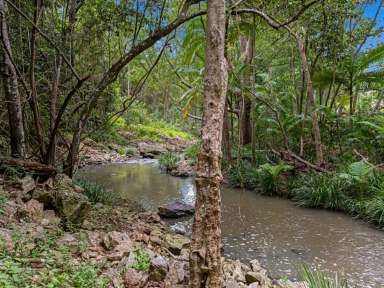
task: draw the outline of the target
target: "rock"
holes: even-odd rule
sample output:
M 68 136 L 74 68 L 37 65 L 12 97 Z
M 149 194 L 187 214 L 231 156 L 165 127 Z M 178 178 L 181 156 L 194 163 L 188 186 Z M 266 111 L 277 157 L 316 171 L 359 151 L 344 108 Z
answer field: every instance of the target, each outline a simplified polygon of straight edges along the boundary
M 158 208 L 160 212 L 158 212 L 160 216 L 168 218 L 174 218 L 181 217 L 189 215 L 192 215 L 194 212 L 194 208 L 193 206 L 179 201 L 174 202 L 163 205 Z
M 189 177 L 194 175 L 194 170 L 192 166 L 189 161 L 185 160 L 183 160 L 178 162 L 176 168 L 171 170 L 170 173 L 170 175 L 178 177 Z
M 21 218 L 26 218 L 30 220 L 40 222 L 44 215 L 43 208 L 43 204 L 39 202 L 36 200 L 32 199 L 23 205 L 20 210 L 20 214 Z
M 69 233 L 65 233 L 62 237 L 58 239 L 57 243 L 59 246 L 63 246 L 68 248 L 72 253 L 74 253 L 78 252 L 79 248 L 79 242 L 73 235 Z
M 158 143 L 154 143 L 150 144 L 145 142 L 141 142 L 139 143 L 138 144 L 138 149 L 140 153 L 140 155 L 144 156 L 149 155 L 158 155 L 162 153 L 167 152 L 167 149 L 162 146 L 162 145 Z
M 72 222 L 77 223 L 81 223 L 90 210 L 91 206 L 86 196 L 82 194 L 75 191 L 73 181 L 64 174 L 58 174 L 55 179 L 56 180 L 55 195 L 55 199 L 54 204 L 56 212 L 66 220 Z
M 151 263 L 150 274 L 149 279 L 152 281 L 158 281 L 156 282 L 162 281 L 164 280 L 168 271 L 168 264 L 166 259 L 162 256 L 158 256 L 154 258 Z
M 49 208 L 54 207 L 54 201 L 55 199 L 53 191 L 48 189 L 47 189 L 38 188 L 34 190 L 32 194 L 32 199 L 34 199 L 42 203 L 43 203 L 45 209 Z
M 124 285 L 124 287 L 131 288 L 139 288 L 144 287 L 147 282 L 148 278 L 148 274 L 141 271 L 138 271 L 132 268 L 128 268 L 125 273 L 123 277 Z
M 59 225 L 61 221 L 61 219 L 54 214 L 56 213 L 52 210 L 46 210 L 45 209 L 43 218 L 44 217 L 41 221 L 42 226 L 47 227 L 53 227 Z
M 24 178 L 18 179 L 13 183 L 13 186 L 16 188 L 21 190 L 23 194 L 24 195 L 32 191 L 36 186 L 34 179 L 30 176 L 25 176 Z
M 164 238 L 166 249 L 167 247 L 169 251 L 176 255 L 180 255 L 181 250 L 189 246 L 190 240 L 182 235 L 174 234 L 173 234 L 170 233 L 165 235 L 165 240 Z
M 256 282 L 260 283 L 262 287 L 271 287 L 272 285 L 271 279 L 265 274 L 261 272 L 258 272 L 250 271 L 245 274 L 245 278 L 247 283 L 252 283 Z
M 188 271 L 187 266 L 188 268 L 188 264 L 183 262 L 171 260 L 169 264 L 169 268 L 168 273 L 166 277 L 165 282 L 166 287 L 178 287 L 175 285 L 180 284 L 186 284 L 188 277 L 187 273 Z
M 103 237 L 103 241 L 102 243 L 105 249 L 109 250 L 113 250 L 117 252 L 121 252 L 124 256 L 129 254 L 133 249 L 133 245 L 131 240 L 127 234 L 115 231 L 113 231 L 108 233 Z
M 249 286 L 248 284 L 248 288 L 261 288 L 261 287 L 258 282 L 253 282 L 255 283 L 251 283 Z
M 259 271 L 262 269 L 260 262 L 256 259 L 252 260 L 251 259 L 250 263 L 252 271 L 258 272 Z
M 240 288 L 239 284 L 233 279 L 229 279 L 225 281 L 224 284 L 224 288 Z

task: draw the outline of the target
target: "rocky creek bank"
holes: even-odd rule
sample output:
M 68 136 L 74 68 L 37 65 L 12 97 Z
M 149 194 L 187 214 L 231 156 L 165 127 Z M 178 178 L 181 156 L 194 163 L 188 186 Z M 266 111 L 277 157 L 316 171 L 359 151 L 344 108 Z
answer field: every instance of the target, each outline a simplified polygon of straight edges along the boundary
M 40 184 L 31 174 L 21 178 L 11 178 L 3 173 L 0 177 L 0 242 L 2 250 L 0 257 L 0 283 L 9 285 L 5 287 L 69 287 L 188 287 L 188 254 L 190 241 L 187 237 L 173 233 L 157 214 L 145 211 L 135 203 L 128 201 L 122 201 L 112 206 L 100 204 L 92 205 L 84 194 L 82 188 L 74 184 L 71 179 L 60 173 Z M 266 270 L 262 268 L 256 259 L 248 264 L 223 258 L 224 287 L 230 288 L 243 287 L 263 288 L 282 287 L 306 287 L 301 283 L 292 283 L 288 281 L 279 281 L 269 278 Z

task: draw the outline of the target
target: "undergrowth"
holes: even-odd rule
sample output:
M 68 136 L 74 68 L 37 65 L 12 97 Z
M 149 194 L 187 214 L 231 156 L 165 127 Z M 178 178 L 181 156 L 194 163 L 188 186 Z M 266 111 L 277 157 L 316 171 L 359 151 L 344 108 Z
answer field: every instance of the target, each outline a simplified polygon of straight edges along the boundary
M 75 179 L 75 184 L 83 188 L 84 189 L 84 193 L 92 204 L 102 203 L 103 204 L 112 204 L 116 199 L 114 192 L 105 188 L 105 187 L 99 184 L 82 179 Z

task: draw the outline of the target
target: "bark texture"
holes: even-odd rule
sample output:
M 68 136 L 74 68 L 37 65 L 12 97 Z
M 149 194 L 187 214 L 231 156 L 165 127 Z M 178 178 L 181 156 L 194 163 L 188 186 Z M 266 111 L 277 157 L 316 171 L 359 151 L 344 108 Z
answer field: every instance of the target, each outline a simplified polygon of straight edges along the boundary
M 252 70 L 250 66 L 254 57 L 254 46 L 255 41 L 254 37 L 248 36 L 241 36 L 240 41 L 240 47 L 242 59 L 244 64 L 249 67 L 245 70 L 244 76 L 242 77 L 242 81 L 241 86 L 249 88 L 253 82 Z M 251 113 L 252 103 L 250 98 L 248 94 L 244 90 L 242 91 L 241 108 L 242 114 L 241 112 L 240 135 L 240 144 L 245 145 L 251 143 Z
M 5 94 L 5 99 L 7 104 L 10 132 L 11 152 L 12 156 L 18 158 L 25 158 L 26 154 L 25 136 L 23 122 L 23 117 L 22 108 L 18 84 L 17 72 L 12 59 L 12 52 L 5 15 L 6 9 L 4 0 L 0 0 L 0 35 L 2 51 L 2 57 L 1 70 Z
M 222 287 L 220 242 L 221 236 L 221 205 L 220 186 L 222 181 L 221 166 L 221 148 L 225 99 L 227 84 L 227 65 L 224 54 L 225 22 L 225 0 L 208 0 L 207 31 L 204 85 L 204 107 L 202 129 L 202 143 L 196 170 L 196 179 L 197 195 L 190 255 L 190 286 L 195 288 L 202 287 L 217 288 Z

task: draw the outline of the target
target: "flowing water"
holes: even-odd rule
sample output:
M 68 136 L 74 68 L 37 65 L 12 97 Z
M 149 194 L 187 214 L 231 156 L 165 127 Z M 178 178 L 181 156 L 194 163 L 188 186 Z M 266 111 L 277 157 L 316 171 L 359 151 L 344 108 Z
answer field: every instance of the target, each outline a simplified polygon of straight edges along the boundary
M 222 229 L 224 250 L 224 254 L 234 259 L 240 259 L 245 261 L 257 258 L 269 271 L 273 277 L 295 277 L 298 264 L 305 263 L 330 274 L 338 273 L 339 277 L 345 277 L 357 287 L 372 288 L 384 287 L 384 232 L 376 229 L 367 224 L 340 213 L 296 207 L 291 201 L 272 197 L 261 196 L 251 191 L 223 187 L 222 192 L 223 220 Z M 181 200 L 188 203 L 193 203 L 195 195 L 195 189 L 193 179 L 172 177 L 161 172 L 155 160 L 142 160 L 121 164 L 111 164 L 93 167 L 88 167 L 79 172 L 79 176 L 99 183 L 114 191 L 124 198 L 132 199 L 142 204 L 146 209 L 156 211 L 158 206 L 176 200 Z

